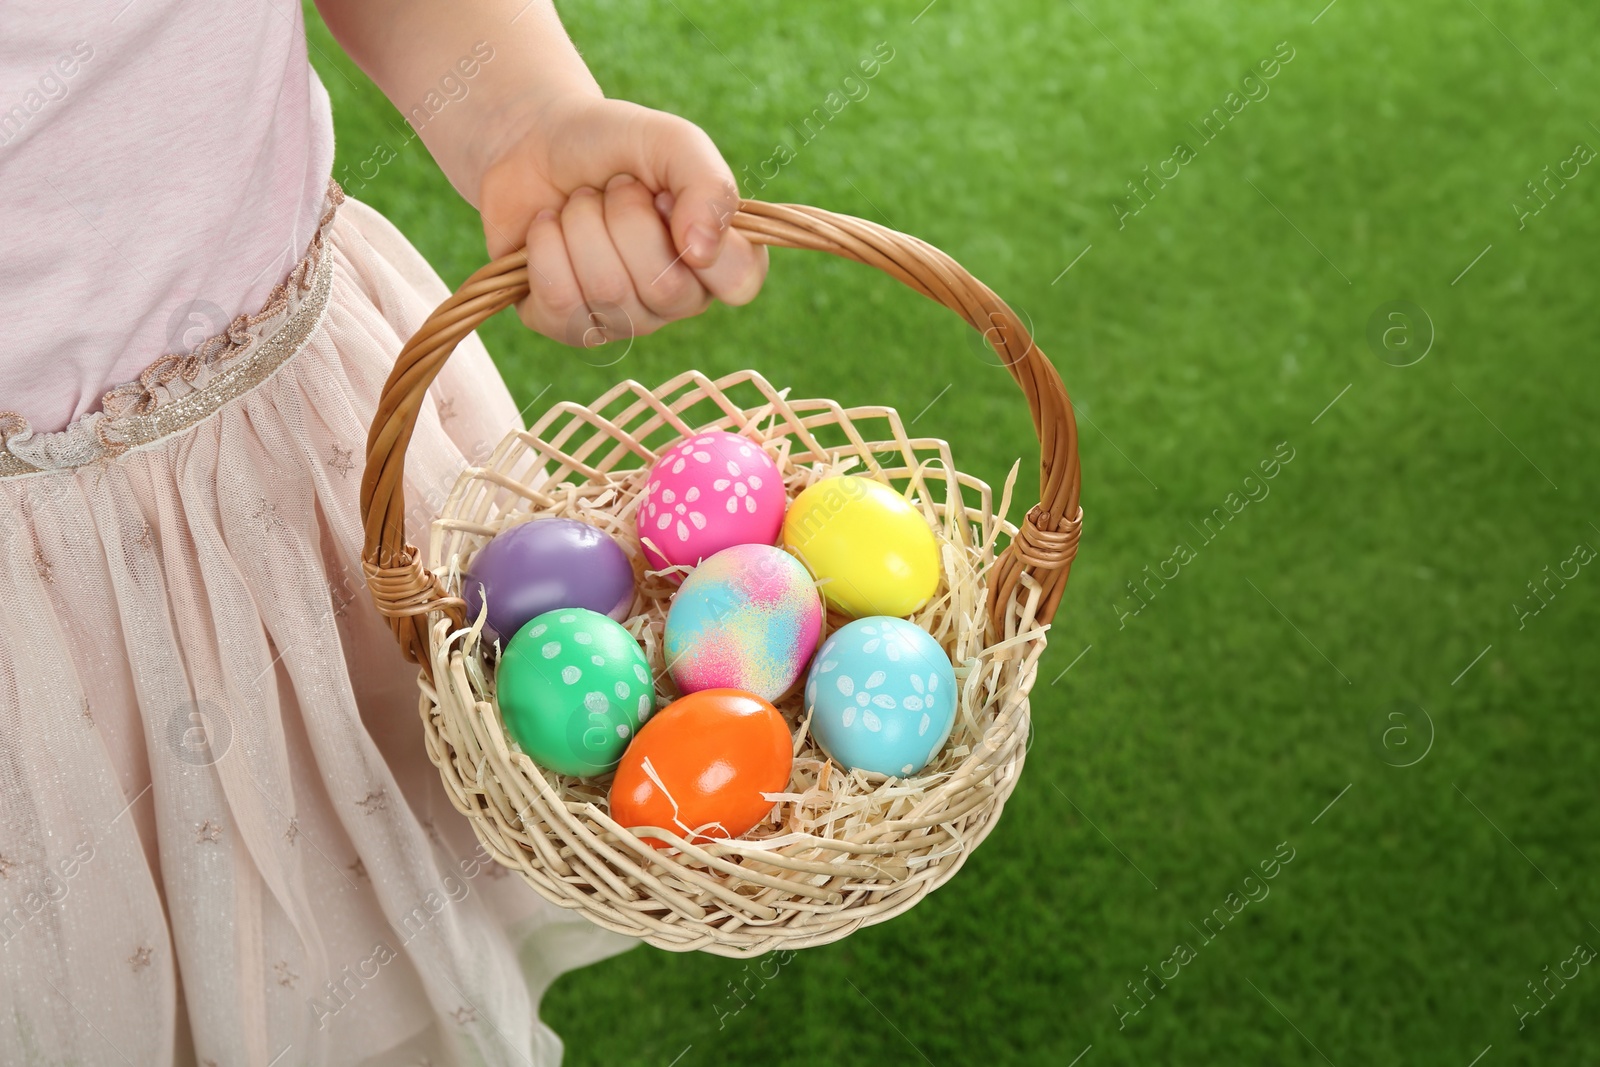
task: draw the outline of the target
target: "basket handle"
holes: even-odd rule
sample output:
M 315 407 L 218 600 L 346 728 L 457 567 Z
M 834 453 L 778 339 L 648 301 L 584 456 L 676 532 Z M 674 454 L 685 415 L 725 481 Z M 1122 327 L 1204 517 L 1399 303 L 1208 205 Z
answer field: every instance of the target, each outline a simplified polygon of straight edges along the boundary
M 989 615 L 994 634 L 1004 634 L 1005 605 L 1025 573 L 1043 588 L 1035 618 L 1049 623 L 1060 601 L 1076 549 L 1081 522 L 1077 432 L 1071 404 L 1058 373 L 1009 306 L 950 257 L 923 241 L 872 222 L 812 207 L 743 200 L 729 223 L 754 243 L 827 252 L 877 268 L 961 316 L 990 342 L 1026 397 L 1041 446 L 1041 502 L 1032 507 L 991 573 Z M 525 251 L 519 250 L 485 265 L 435 310 L 402 349 L 380 396 L 369 434 L 360 498 L 365 537 L 363 568 L 378 609 L 388 618 L 406 657 L 428 670 L 428 614 L 440 609 L 459 625 L 465 623 L 465 602 L 447 593 L 438 577 L 424 567 L 417 548 L 405 539 L 403 473 L 405 454 L 427 389 L 456 345 L 486 319 L 529 294 Z

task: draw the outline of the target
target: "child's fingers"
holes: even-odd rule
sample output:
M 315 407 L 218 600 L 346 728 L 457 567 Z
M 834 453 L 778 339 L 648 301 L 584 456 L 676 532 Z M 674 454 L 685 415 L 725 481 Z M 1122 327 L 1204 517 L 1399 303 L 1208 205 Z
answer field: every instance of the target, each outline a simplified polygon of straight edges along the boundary
M 672 321 L 698 314 L 708 306 L 711 297 L 693 271 L 680 260 L 664 222 L 658 213 L 649 189 L 629 175 L 618 175 L 607 184 L 603 198 L 606 225 L 642 303 L 663 320 Z
M 732 231 L 724 238 L 723 253 L 712 267 L 695 270 L 696 277 L 716 299 L 732 306 L 740 306 L 753 300 L 764 283 L 769 261 L 767 247 L 753 243 L 737 231 Z M 657 193 L 654 202 L 655 209 L 663 220 L 670 219 L 677 200 L 670 191 Z
M 710 267 L 696 269 L 695 273 L 703 285 L 719 300 L 728 305 L 739 306 L 750 302 L 758 295 L 766 277 L 768 266 L 768 252 L 766 246 L 753 244 L 741 233 L 731 230 L 724 239 L 720 255 Z
M 529 328 L 560 342 L 580 347 L 591 347 L 605 340 L 598 332 L 586 337 L 587 328 L 572 329 L 572 324 L 583 320 L 587 313 L 584 297 L 569 260 L 559 217 L 555 211 L 547 209 L 536 216 L 528 230 L 526 248 L 528 257 L 530 294 L 519 306 L 520 317 Z
M 586 187 L 577 190 L 570 196 L 562 212 L 561 221 L 568 255 L 589 311 L 604 328 L 607 340 L 647 334 L 663 325 L 663 320 L 640 302 L 634 283 L 607 230 L 602 196 L 593 189 Z

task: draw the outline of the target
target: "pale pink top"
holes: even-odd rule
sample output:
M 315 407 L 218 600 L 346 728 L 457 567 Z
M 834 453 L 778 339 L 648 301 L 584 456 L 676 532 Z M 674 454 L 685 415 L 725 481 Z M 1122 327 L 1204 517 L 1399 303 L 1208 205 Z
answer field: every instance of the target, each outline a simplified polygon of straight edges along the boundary
M 46 0 L 5 0 L 0 19 L 0 343 L 0 410 L 18 411 L 38 433 L 61 430 L 79 416 L 99 408 L 102 395 L 169 352 L 184 352 L 224 330 L 236 315 L 259 311 L 271 290 L 305 253 L 317 224 L 334 157 L 328 94 L 309 66 L 300 3 L 176 0 L 116 0 L 94 8 Z

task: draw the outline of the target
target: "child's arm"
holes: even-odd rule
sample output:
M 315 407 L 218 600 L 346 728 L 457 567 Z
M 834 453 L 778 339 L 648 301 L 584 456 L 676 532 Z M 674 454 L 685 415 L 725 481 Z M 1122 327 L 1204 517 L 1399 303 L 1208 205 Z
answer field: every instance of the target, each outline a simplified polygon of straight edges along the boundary
M 685 119 L 604 96 L 559 22 L 551 0 L 402 0 L 381 4 L 363 0 L 317 0 L 317 6 L 337 40 L 407 117 L 448 77 L 467 91 L 419 125 L 419 135 L 454 186 L 483 216 L 489 253 L 496 257 L 526 244 L 535 284 L 519 310 L 528 326 L 565 344 L 599 343 L 591 325 L 602 324 L 608 337 L 649 333 L 664 323 L 701 312 L 713 297 L 729 304 L 745 304 L 758 293 L 766 273 L 766 251 L 725 225 L 739 198 L 732 173 L 707 134 Z M 478 69 L 469 81 L 462 78 L 461 62 Z M 492 60 L 478 60 L 490 48 Z

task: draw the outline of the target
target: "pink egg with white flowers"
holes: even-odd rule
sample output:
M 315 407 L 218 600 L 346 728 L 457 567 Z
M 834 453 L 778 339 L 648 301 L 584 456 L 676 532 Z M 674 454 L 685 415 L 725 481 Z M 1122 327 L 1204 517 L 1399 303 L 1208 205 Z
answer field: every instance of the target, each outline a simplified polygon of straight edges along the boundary
M 731 433 L 711 430 L 685 439 L 664 452 L 652 467 L 636 515 L 637 530 L 645 556 L 653 569 L 684 565 L 692 566 L 722 550 L 740 544 L 773 545 L 779 535 L 788 501 L 775 463 L 753 440 Z

